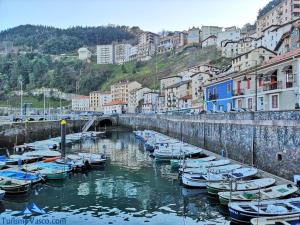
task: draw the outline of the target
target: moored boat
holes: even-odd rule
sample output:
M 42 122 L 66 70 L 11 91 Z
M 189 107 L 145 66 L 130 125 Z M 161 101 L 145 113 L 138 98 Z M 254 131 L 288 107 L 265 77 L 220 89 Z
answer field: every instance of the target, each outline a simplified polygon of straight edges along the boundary
M 285 185 L 279 185 L 261 189 L 256 190 L 252 190 L 231 192 L 220 192 L 218 193 L 221 204 L 226 205 L 231 201 L 244 201 L 265 200 L 281 198 L 284 198 L 298 191 L 298 189 L 295 185 L 287 184 L 289 185 L 283 184 Z
M 30 184 L 34 184 L 42 181 L 42 177 L 40 175 L 32 173 L 20 171 L 10 170 L 3 170 L 5 171 L 0 171 L 0 177 L 6 178 L 10 178 L 18 180 L 26 181 L 32 183 Z
M 222 180 L 234 179 L 239 180 L 244 178 L 248 178 L 253 176 L 258 172 L 257 169 L 253 168 L 241 168 L 239 169 L 233 170 L 232 172 L 226 173 L 217 174 L 209 173 L 204 175 L 198 174 L 186 174 L 186 173 L 182 175 L 182 182 L 185 186 L 197 188 L 205 188 L 207 183 L 223 181 Z
M 230 172 L 237 169 L 241 168 L 241 165 L 239 164 L 231 164 L 227 165 L 214 167 L 210 167 L 194 168 L 186 168 L 184 171 L 184 173 L 193 174 L 201 174 L 203 175 L 209 173 L 213 173 L 217 174 Z
M 186 160 L 194 162 L 199 162 L 199 163 L 212 161 L 216 159 L 216 157 L 214 156 L 210 156 L 208 157 L 193 159 L 186 159 Z M 173 159 L 171 161 L 170 159 L 171 167 L 174 168 L 179 168 L 181 163 L 185 162 L 183 161 L 185 160 Z
M 238 191 L 247 191 L 254 190 L 271 186 L 275 184 L 276 180 L 272 178 L 263 178 L 259 179 L 250 180 L 242 181 L 238 180 L 236 181 L 232 180 L 231 182 L 227 180 L 218 182 L 210 183 L 207 184 L 207 189 L 209 194 L 217 196 L 219 192 L 227 192 L 231 190 Z
M 87 161 L 88 161 L 89 164 L 93 166 L 100 166 L 105 164 L 107 160 L 105 156 L 106 155 L 101 154 L 87 153 L 78 153 L 79 157 L 81 157 L 84 162 Z
M 24 194 L 28 192 L 30 189 L 30 183 L 28 182 L 21 181 L 19 180 L 3 178 L 0 178 L 0 190 L 6 191 L 5 192 L 5 194 L 12 195 L 20 194 Z
M 267 217 L 257 218 L 251 219 L 251 224 L 254 225 L 296 225 L 300 224 L 300 214 L 294 214 L 296 215 L 279 216 L 271 217 Z
M 232 202 L 228 204 L 231 219 L 235 222 L 240 223 L 250 223 L 250 220 L 256 218 L 264 217 L 287 216 L 295 215 L 300 213 L 300 197 L 295 198 L 286 199 L 278 200 L 257 201 L 245 202 Z
M 49 150 L 35 150 L 37 151 L 32 151 L 24 153 L 23 156 L 36 157 L 51 158 L 56 157 L 60 157 L 61 155 L 61 153 L 57 151 Z

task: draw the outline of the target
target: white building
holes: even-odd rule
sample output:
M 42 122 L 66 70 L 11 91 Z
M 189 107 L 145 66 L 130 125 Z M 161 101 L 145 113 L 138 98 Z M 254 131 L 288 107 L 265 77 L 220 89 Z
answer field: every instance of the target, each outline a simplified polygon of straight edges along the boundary
M 132 46 L 129 44 L 116 44 L 115 47 L 115 63 L 120 64 L 122 64 L 129 61 L 130 59 L 131 50 Z
M 131 113 L 141 112 L 142 104 L 144 97 L 144 93 L 152 91 L 149 88 L 145 87 L 141 87 L 139 88 L 133 89 L 133 90 L 129 92 L 128 108 L 128 112 Z
M 91 110 L 89 108 L 90 99 L 89 96 L 79 96 L 72 99 L 72 110 L 75 111 L 87 111 Z
M 81 60 L 87 60 L 91 58 L 91 53 L 86 47 L 82 47 L 78 49 L 78 58 Z
M 137 60 L 144 61 L 151 59 L 151 57 L 155 54 L 157 46 L 159 42 L 159 37 L 157 34 L 150 32 L 143 32 L 138 35 L 138 45 Z
M 123 114 L 127 112 L 128 108 L 127 102 L 119 101 L 113 101 L 105 105 L 104 106 L 104 114 L 106 115 L 119 114 Z
M 236 27 L 228 27 L 227 29 L 226 27 L 224 31 L 217 34 L 217 45 L 220 47 L 222 47 L 222 42 L 227 41 L 237 41 L 241 39 L 241 30 Z
M 93 111 L 103 112 L 104 110 L 104 105 L 109 104 L 107 103 L 111 102 L 111 96 L 110 92 L 106 92 L 94 91 L 95 92 L 90 92 L 90 96 L 89 94 L 90 100 L 90 110 Z
M 115 62 L 115 56 L 114 45 L 112 44 L 110 45 L 97 45 L 97 64 L 114 64 Z
M 213 26 L 202 26 L 201 29 L 202 33 L 201 34 L 201 40 L 204 40 L 211 36 L 217 36 L 218 34 L 218 33 L 222 32 L 223 27 Z
M 157 101 L 160 94 L 158 94 L 160 93 L 155 91 L 152 91 L 144 93 L 144 102 L 142 106 L 142 112 L 145 113 L 153 113 L 157 112 Z
M 130 48 L 129 55 L 129 60 L 131 61 L 132 60 L 136 60 L 137 58 L 138 50 L 138 46 L 133 46 Z
M 217 45 L 217 36 L 213 35 L 208 37 L 202 41 L 202 47 L 207 47 Z

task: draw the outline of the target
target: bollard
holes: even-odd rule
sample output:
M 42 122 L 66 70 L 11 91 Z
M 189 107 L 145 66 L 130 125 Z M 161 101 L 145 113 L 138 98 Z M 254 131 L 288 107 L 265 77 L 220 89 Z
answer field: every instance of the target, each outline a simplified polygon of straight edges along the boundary
M 61 123 L 61 152 L 62 158 L 65 158 L 65 152 L 66 136 L 66 126 L 67 122 L 64 120 L 62 120 Z

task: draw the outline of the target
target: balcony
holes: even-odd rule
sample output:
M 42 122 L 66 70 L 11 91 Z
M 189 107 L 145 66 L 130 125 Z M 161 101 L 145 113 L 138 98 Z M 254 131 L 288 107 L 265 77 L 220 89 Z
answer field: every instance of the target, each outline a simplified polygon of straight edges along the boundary
M 281 89 L 284 87 L 282 87 L 282 83 L 280 80 L 279 82 L 275 82 L 265 83 L 264 86 L 263 90 L 265 91 L 269 91 Z
M 213 101 L 218 99 L 218 95 L 216 94 L 210 94 L 209 96 L 209 100 L 212 101 Z
M 238 90 L 234 90 L 233 92 L 233 96 L 240 96 L 245 95 L 245 90 L 244 89 L 240 89 Z

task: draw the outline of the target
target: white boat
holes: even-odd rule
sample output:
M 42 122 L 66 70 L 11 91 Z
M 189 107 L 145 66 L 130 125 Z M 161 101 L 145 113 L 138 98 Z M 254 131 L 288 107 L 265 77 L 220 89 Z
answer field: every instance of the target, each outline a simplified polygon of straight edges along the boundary
M 293 198 L 278 200 L 256 201 L 246 202 L 232 202 L 228 204 L 230 216 L 234 222 L 241 223 L 249 223 L 251 219 L 263 217 L 287 216 L 291 216 L 300 214 L 300 197 Z
M 228 173 L 224 173 L 218 174 L 209 173 L 205 175 L 191 174 L 183 174 L 182 177 L 182 182 L 185 186 L 199 188 L 205 188 L 208 182 L 209 183 L 214 182 L 218 182 L 223 180 L 234 179 L 239 179 L 248 178 L 253 176 L 258 172 L 257 169 L 253 168 L 240 168 Z
M 219 192 L 227 192 L 231 190 L 236 191 L 249 191 L 264 188 L 271 186 L 275 184 L 276 180 L 272 178 L 263 178 L 259 179 L 250 180 L 242 181 L 238 180 L 236 181 L 232 180 L 230 183 L 228 180 L 218 182 L 210 183 L 207 184 L 207 189 L 209 194 L 217 196 Z
M 297 214 L 293 215 L 281 216 L 267 217 L 257 218 L 251 219 L 251 224 L 254 225 L 296 225 L 300 224 L 300 214 Z
M 78 153 L 78 155 L 84 160 L 82 161 L 87 161 L 92 165 L 101 165 L 105 164 L 106 160 L 107 160 L 105 156 L 106 155 L 101 154 L 87 153 Z
M 203 175 L 209 173 L 213 173 L 217 174 L 221 173 L 225 173 L 233 171 L 233 170 L 241 168 L 241 165 L 239 164 L 231 164 L 227 165 L 214 167 L 210 167 L 194 168 L 188 168 L 184 169 L 184 173 L 193 174 L 201 174 Z
M 223 159 L 219 160 L 207 162 L 197 163 L 189 163 L 186 160 L 184 164 L 182 164 L 182 168 L 179 169 L 180 172 L 182 172 L 186 171 L 187 168 L 204 168 L 215 167 L 222 166 L 230 164 L 231 161 L 226 159 Z
M 202 158 L 190 159 L 184 159 L 186 160 L 194 162 L 199 162 L 199 163 L 212 161 L 216 159 L 216 157 L 214 156 L 211 156 Z M 172 168 L 176 168 L 180 167 L 180 166 L 183 162 L 185 160 L 173 159 L 170 161 L 171 165 Z
M 35 150 L 37 151 L 32 151 L 24 153 L 23 156 L 30 157 L 43 157 L 47 158 L 56 157 L 60 157 L 61 155 L 61 153 L 57 151 L 47 150 Z
M 179 159 L 185 157 L 192 157 L 198 155 L 202 152 L 202 150 L 196 147 L 192 147 L 188 148 L 171 150 L 155 150 L 153 154 L 156 160 L 161 161 L 175 159 Z
M 220 192 L 218 193 L 221 204 L 226 205 L 231 201 L 245 201 L 264 200 L 268 200 L 272 199 L 285 198 L 298 191 L 297 187 L 293 185 L 289 185 L 283 184 L 285 185 L 279 185 L 271 187 L 256 190 L 252 190 L 232 192 Z

